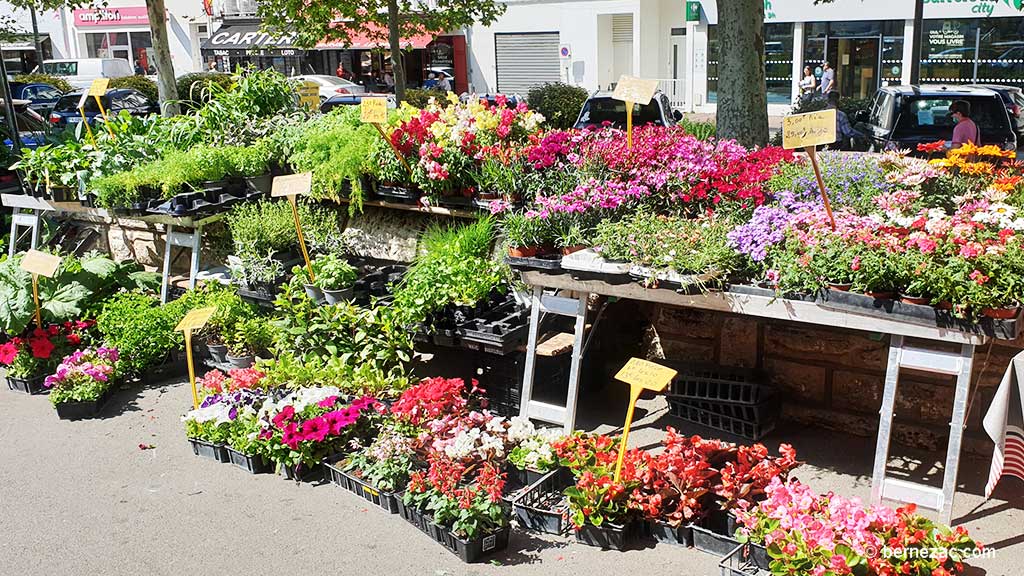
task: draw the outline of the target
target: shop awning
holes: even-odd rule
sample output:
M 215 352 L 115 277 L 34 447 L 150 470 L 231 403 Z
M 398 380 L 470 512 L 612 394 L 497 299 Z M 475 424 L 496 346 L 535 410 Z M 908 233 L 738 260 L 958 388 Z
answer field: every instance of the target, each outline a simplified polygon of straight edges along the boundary
M 31 51 L 35 50 L 35 45 L 32 39 L 28 38 L 29 39 L 21 39 L 2 44 L 2 51 Z M 50 40 L 48 33 L 39 33 L 39 39 L 40 45 L 42 45 Z
M 343 49 L 366 50 L 378 48 L 387 48 L 389 43 L 386 39 L 387 35 L 382 29 L 380 34 L 371 33 L 376 29 L 372 26 L 369 32 L 355 32 L 351 34 L 351 40 L 347 42 L 340 40 L 324 40 L 316 45 L 316 49 Z M 423 49 L 435 38 L 431 34 L 418 34 L 408 37 L 403 37 L 399 40 L 403 49 Z
M 273 34 L 261 31 L 259 25 L 234 25 L 230 26 L 223 26 L 212 34 L 209 38 L 204 41 L 201 48 L 205 50 L 238 50 L 295 48 L 294 41 L 294 34 Z

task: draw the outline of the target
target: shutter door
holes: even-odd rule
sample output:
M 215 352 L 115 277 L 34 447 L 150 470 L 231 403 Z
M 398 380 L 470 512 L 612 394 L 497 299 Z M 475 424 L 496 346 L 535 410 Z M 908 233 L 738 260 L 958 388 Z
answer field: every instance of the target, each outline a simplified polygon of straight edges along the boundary
M 525 97 L 531 88 L 547 83 L 560 81 L 559 32 L 546 33 L 495 34 L 496 62 L 498 92 L 506 94 L 518 94 Z

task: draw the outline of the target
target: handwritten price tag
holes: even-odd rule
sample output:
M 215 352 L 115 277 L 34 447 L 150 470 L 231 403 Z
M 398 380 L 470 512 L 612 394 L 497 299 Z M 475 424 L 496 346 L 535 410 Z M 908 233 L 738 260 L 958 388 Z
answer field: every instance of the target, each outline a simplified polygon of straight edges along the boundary
M 29 250 L 23 257 L 20 264 L 21 268 L 33 274 L 52 278 L 55 274 L 59 267 L 61 262 L 61 257 L 36 250 Z
M 654 79 L 646 79 L 623 75 L 620 77 L 612 96 L 613 99 L 627 102 L 632 102 L 641 105 L 647 105 L 650 101 L 658 87 L 658 81 Z
M 360 118 L 363 123 L 367 123 L 382 124 L 387 122 L 387 102 L 385 98 L 369 98 L 365 97 L 361 100 L 360 109 Z
M 109 78 L 96 78 L 92 83 L 88 91 L 88 96 L 104 96 L 107 90 L 109 83 Z
M 783 147 L 787 149 L 794 149 L 833 143 L 836 139 L 836 109 L 828 109 L 820 111 L 787 116 L 783 118 Z
M 677 374 L 676 370 L 639 358 L 631 358 L 621 370 L 616 374 L 615 378 L 632 386 L 637 386 L 641 388 L 658 392 L 663 391 Z
M 199 329 L 203 327 L 216 310 L 216 307 L 206 307 L 204 308 L 194 309 L 188 312 L 175 328 L 175 331 L 187 331 Z
M 311 189 L 312 177 L 311 171 L 302 173 L 275 177 L 273 180 L 271 196 L 276 197 L 305 195 L 309 193 Z

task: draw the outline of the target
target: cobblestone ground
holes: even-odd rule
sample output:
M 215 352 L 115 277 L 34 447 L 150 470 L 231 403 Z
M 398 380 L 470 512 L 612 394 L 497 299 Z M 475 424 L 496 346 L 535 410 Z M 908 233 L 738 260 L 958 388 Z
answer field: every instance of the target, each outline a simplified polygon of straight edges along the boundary
M 399 518 L 369 508 L 352 495 L 333 485 L 296 484 L 271 475 L 251 476 L 238 468 L 194 457 L 184 438 L 179 417 L 191 402 L 188 387 L 180 381 L 120 392 L 108 406 L 103 420 L 60 422 L 46 399 L 0 389 L 0 536 L 0 574 L 100 576 L 137 575 L 340 575 L 573 574 L 621 574 L 713 576 L 719 574 L 716 559 L 701 552 L 667 546 L 606 553 L 565 539 L 514 532 L 509 551 L 484 564 L 466 565 Z M 788 430 L 765 440 L 770 445 L 785 437 L 809 463 L 798 476 L 819 491 L 830 490 L 864 497 L 868 496 L 872 441 L 863 439 L 840 441 L 835 435 L 805 430 Z M 958 499 L 956 513 L 980 540 L 996 545 L 995 557 L 978 560 L 976 574 L 1017 576 L 1024 553 L 1019 489 L 1009 503 L 997 499 L 974 511 L 982 498 L 969 494 Z M 689 433 L 715 434 L 670 420 L 660 399 L 642 405 L 632 444 L 654 446 L 664 425 L 675 425 Z M 624 411 L 622 398 L 598 395 L 583 404 L 580 425 L 610 432 Z M 966 462 L 960 476 L 976 494 L 987 470 L 987 462 Z

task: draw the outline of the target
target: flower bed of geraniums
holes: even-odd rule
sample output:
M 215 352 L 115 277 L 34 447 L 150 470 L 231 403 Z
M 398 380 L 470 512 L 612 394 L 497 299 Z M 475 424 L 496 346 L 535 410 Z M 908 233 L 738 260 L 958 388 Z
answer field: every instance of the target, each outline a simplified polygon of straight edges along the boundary
M 49 398 L 56 410 L 58 417 L 62 419 L 81 419 L 95 417 L 109 398 L 117 376 L 116 366 L 119 356 L 118 351 L 113 348 L 100 347 L 75 351 L 63 359 L 52 375 L 45 377 L 44 386 L 50 390 Z

